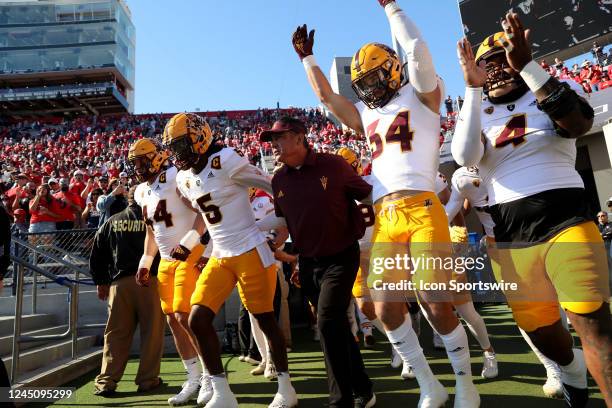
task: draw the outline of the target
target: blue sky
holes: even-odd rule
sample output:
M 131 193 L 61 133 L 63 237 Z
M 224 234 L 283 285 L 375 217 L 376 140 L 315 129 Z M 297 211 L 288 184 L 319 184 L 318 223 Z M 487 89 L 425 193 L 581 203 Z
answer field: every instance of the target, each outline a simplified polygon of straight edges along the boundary
M 291 45 L 291 35 L 298 25 L 304 23 L 316 29 L 315 42 L 315 55 L 324 72 L 328 74 L 333 56 L 352 56 L 361 45 L 373 41 L 391 44 L 389 25 L 383 10 L 376 0 L 246 0 L 224 1 L 194 0 L 153 1 L 149 0 L 127 0 L 136 29 L 136 96 L 135 109 L 137 113 L 206 110 L 220 110 L 251 109 L 259 107 L 275 107 L 278 100 L 281 106 L 314 106 L 318 104 L 306 80 L 303 68 Z M 448 93 L 454 95 L 463 94 L 463 82 L 454 47 L 461 34 L 461 24 L 456 0 L 399 0 L 400 4 L 416 22 L 429 44 L 437 69 L 446 82 Z

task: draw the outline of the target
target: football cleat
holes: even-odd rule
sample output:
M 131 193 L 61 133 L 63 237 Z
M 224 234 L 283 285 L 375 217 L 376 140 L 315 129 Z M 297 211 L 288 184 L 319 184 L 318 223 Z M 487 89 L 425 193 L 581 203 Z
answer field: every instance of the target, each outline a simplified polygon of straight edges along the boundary
M 290 391 L 285 393 L 277 392 L 273 400 L 269 405 L 268 408 L 292 408 L 297 406 L 298 402 L 297 395 L 294 388 L 291 387 Z
M 273 380 L 277 378 L 277 372 L 275 366 L 273 362 L 269 361 L 266 365 L 264 373 L 264 377 L 269 380 Z
M 168 404 L 172 406 L 178 406 L 183 405 L 189 403 L 193 399 L 197 398 L 200 387 L 200 381 L 188 380 L 183 383 L 182 388 L 180 392 L 174 396 L 168 399 Z
M 234 394 L 230 392 L 225 392 L 223 393 L 214 393 L 212 398 L 203 408 L 238 408 L 238 403 Z
M 250 374 L 253 375 L 263 375 L 265 371 L 267 363 L 264 361 L 262 361 L 259 365 L 250 371 Z
M 373 392 L 371 395 L 367 396 L 359 396 L 354 398 L 354 408 L 370 408 L 375 406 L 376 404 L 376 396 Z
M 483 366 L 481 374 L 482 377 L 488 379 L 494 378 L 498 376 L 498 364 L 495 353 L 485 352 L 484 355 Z
M 199 393 L 198 392 L 197 402 L 198 406 L 202 406 L 209 402 L 212 399 L 213 395 L 212 381 L 209 375 L 202 375 Z
M 404 361 L 403 368 L 401 374 L 401 378 L 404 379 L 415 379 L 416 375 L 411 365 L 405 362 Z
M 556 371 L 550 370 L 547 374 L 547 379 L 545 383 L 542 387 L 544 395 L 550 398 L 555 398 L 559 399 L 564 398 L 563 387 L 561 380 L 561 375 L 560 371 Z
M 260 364 L 261 362 L 261 361 L 254 358 L 250 356 L 246 356 L 243 361 L 251 365 L 255 366 Z
M 456 383 L 455 393 L 454 408 L 478 408 L 480 405 L 480 397 L 478 392 L 474 384 L 470 381 L 460 385 Z
M 442 384 L 438 380 L 434 378 L 433 382 L 429 384 L 421 389 L 421 393 L 418 405 L 418 408 L 438 408 L 443 407 L 448 399 L 448 394 L 446 390 Z

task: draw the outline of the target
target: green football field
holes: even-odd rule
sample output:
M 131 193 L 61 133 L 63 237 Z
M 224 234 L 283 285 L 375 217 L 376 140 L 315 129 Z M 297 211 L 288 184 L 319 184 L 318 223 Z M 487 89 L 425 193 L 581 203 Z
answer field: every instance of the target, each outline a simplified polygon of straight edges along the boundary
M 545 380 L 545 371 L 522 338 L 506 306 L 487 306 L 479 310 L 486 321 L 499 361 L 499 377 L 492 380 L 481 379 L 482 355 L 474 338 L 468 334 L 472 351 L 472 366 L 476 384 L 482 399 L 481 407 L 512 407 L 529 408 L 564 407 L 564 401 L 544 398 L 541 387 Z M 144 407 L 167 406 L 167 399 L 178 391 L 185 378 L 182 364 L 177 355 L 164 358 L 161 368 L 161 375 L 166 385 L 151 393 L 137 393 L 133 381 L 138 363 L 135 358 L 130 361 L 116 395 L 108 399 L 92 395 L 95 371 L 69 385 L 77 388 L 76 400 L 69 403 L 56 403 L 55 406 L 74 407 Z M 293 383 L 299 395 L 299 407 L 304 408 L 326 406 L 326 376 L 321 352 L 317 343 L 313 342 L 311 331 L 301 329 L 293 331 L 293 350 L 289 355 L 290 369 Z M 389 344 L 380 335 L 374 349 L 361 349 L 368 372 L 373 381 L 378 400 L 377 407 L 416 407 L 419 395 L 416 381 L 402 381 L 399 376 L 401 369 L 392 369 L 389 365 Z M 241 407 L 266 407 L 276 390 L 276 383 L 249 374 L 251 366 L 238 360 L 237 356 L 224 355 L 223 359 L 232 389 L 237 396 Z M 434 351 L 432 347 L 431 330 L 423 319 L 422 326 L 421 343 L 433 371 L 452 394 L 454 382 L 451 368 L 443 351 Z M 589 407 L 604 407 L 605 405 L 592 380 L 590 380 L 591 398 Z M 452 407 L 452 395 L 446 407 Z

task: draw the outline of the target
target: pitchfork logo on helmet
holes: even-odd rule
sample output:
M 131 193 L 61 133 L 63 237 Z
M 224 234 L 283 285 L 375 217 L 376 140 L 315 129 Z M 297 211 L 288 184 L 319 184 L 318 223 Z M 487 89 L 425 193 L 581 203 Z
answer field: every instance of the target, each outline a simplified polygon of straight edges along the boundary
M 505 50 L 502 44 L 506 41 L 506 34 L 502 31 L 489 36 L 482 42 L 477 51 L 475 57 L 476 65 L 484 60 L 487 77 L 484 89 L 487 94 L 491 91 L 497 89 L 502 88 L 511 84 L 516 83 L 522 85 L 524 81 L 518 72 L 509 73 L 510 67 L 505 57 Z M 490 60 L 499 55 L 503 56 L 501 62 L 497 61 L 493 62 Z
M 387 46 L 379 43 L 369 43 L 360 48 L 354 56 L 351 63 L 351 80 L 353 88 L 360 100 L 364 102 L 369 108 L 374 109 L 386 105 L 397 92 L 401 86 L 402 79 L 401 64 L 396 52 Z
M 175 165 L 181 170 L 193 167 L 201 155 L 205 154 L 209 148 L 212 142 L 212 132 L 210 127 L 206 121 L 200 116 L 192 113 L 181 113 L 172 117 L 165 127 L 162 139 L 163 145 L 169 149 L 173 155 Z
M 343 158 L 344 158 L 347 163 L 353 168 L 358 175 L 362 176 L 362 169 L 361 162 L 357 153 L 351 149 L 347 147 L 340 147 L 335 153 Z
M 144 138 L 137 141 L 131 145 L 128 154 L 128 163 L 129 161 L 131 171 L 135 174 L 139 182 L 144 182 L 160 173 L 164 164 L 170 155 L 158 146 L 156 142 L 148 138 Z

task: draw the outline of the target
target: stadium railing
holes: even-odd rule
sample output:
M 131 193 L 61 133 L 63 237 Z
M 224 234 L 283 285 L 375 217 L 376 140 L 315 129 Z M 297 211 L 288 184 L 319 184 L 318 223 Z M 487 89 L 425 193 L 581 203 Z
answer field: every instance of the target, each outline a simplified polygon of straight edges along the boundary
M 80 279 L 81 275 L 89 276 L 89 271 L 84 258 L 79 255 L 84 248 L 92 244 L 74 238 L 79 236 L 92 237 L 90 229 L 77 231 L 59 231 L 70 238 L 56 241 L 53 234 L 25 234 L 26 236 L 13 236 L 11 260 L 13 261 L 13 284 L 15 299 L 15 316 L 12 349 L 11 382 L 15 381 L 19 373 L 20 344 L 28 342 L 51 341 L 71 338 L 71 359 L 77 359 L 77 345 L 79 329 L 104 328 L 106 323 L 78 325 L 79 285 L 86 282 Z M 32 293 L 32 314 L 36 314 L 36 291 L 38 274 L 48 282 L 55 283 L 68 289 L 68 327 L 64 333 L 52 335 L 22 335 L 21 321 L 23 314 L 24 289 L 26 272 L 30 272 L 33 278 Z M 72 248 L 75 252 L 71 252 L 65 248 Z M 63 276 L 57 273 L 61 269 Z

